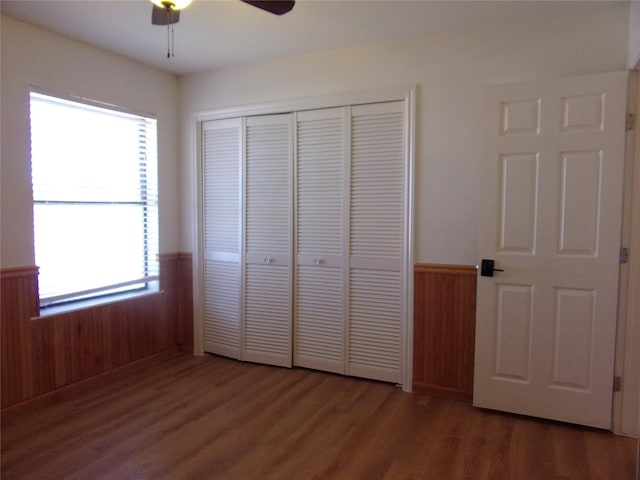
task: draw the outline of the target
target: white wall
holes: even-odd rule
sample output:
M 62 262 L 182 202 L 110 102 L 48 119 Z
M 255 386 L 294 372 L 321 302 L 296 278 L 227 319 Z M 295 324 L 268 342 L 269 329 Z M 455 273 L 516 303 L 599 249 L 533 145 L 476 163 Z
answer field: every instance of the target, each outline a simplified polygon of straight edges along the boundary
M 178 141 L 178 82 L 176 77 L 117 56 L 22 23 L 6 17 L 1 18 L 1 75 L 0 94 L 1 116 L 1 165 L 0 266 L 5 267 L 34 265 L 30 165 L 29 98 L 30 87 L 35 86 L 55 92 L 79 96 L 157 115 L 159 143 L 160 237 L 160 252 L 179 251 Z
M 627 64 L 630 69 L 635 68 L 640 68 L 640 0 L 634 0 L 630 2 L 629 21 L 629 45 L 628 60 Z
M 194 174 L 194 145 L 193 116 L 195 112 L 272 101 L 393 86 L 417 85 L 416 140 L 415 261 L 457 264 L 476 264 L 477 180 L 482 158 L 483 92 L 484 85 L 540 78 L 625 70 L 627 58 L 628 5 L 616 4 L 604 12 L 588 12 L 564 18 L 555 17 L 536 23 L 506 25 L 498 29 L 441 34 L 403 41 L 350 47 L 183 77 L 181 81 L 181 140 L 183 250 L 193 250 Z

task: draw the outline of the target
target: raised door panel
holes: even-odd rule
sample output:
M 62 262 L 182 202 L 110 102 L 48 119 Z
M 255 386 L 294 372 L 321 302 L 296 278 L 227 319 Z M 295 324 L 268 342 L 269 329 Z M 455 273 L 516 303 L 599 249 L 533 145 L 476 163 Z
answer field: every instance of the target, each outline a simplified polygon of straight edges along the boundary
M 240 283 L 241 273 L 240 263 L 241 175 L 242 126 L 240 118 L 205 122 L 202 129 L 203 169 L 203 221 L 204 243 L 204 273 L 203 277 L 204 301 L 204 349 L 208 352 L 229 356 L 233 358 L 240 358 L 241 295 Z
M 292 116 L 288 114 L 251 117 L 246 118 L 245 199 L 245 246 L 243 360 L 291 367 L 292 309 L 291 301 L 292 185 L 293 156 Z
M 345 188 L 345 108 L 300 112 L 296 116 L 296 264 L 294 361 L 296 365 L 344 374 L 345 308 L 344 256 Z
M 348 374 L 399 383 L 402 377 L 401 364 L 401 342 L 404 313 L 403 291 L 405 292 L 403 265 L 405 221 L 405 182 L 406 174 L 404 113 L 402 101 L 389 103 L 357 106 L 352 108 L 351 131 L 350 205 L 349 272 Z

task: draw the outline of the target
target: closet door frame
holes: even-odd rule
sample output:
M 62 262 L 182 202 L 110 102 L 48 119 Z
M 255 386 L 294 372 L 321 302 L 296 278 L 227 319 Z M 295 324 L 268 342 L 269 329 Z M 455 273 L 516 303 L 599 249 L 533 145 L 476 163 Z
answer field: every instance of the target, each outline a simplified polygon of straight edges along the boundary
M 242 106 L 213 109 L 196 113 L 191 120 L 192 137 L 195 143 L 194 174 L 195 197 L 194 202 L 196 215 L 194 223 L 194 241 L 193 250 L 196 254 L 196 260 L 193 264 L 194 294 L 194 355 L 204 355 L 204 291 L 202 286 L 204 254 L 203 201 L 204 186 L 203 174 L 202 123 L 211 120 L 294 112 L 298 111 L 394 101 L 404 101 L 404 107 L 406 143 L 405 150 L 406 174 L 404 180 L 404 190 L 405 202 L 404 221 L 403 277 L 402 281 L 403 291 L 402 300 L 404 315 L 401 327 L 401 369 L 402 387 L 404 391 L 410 392 L 412 388 L 413 350 L 413 296 L 414 232 L 413 226 L 414 214 L 414 167 L 415 145 L 415 108 L 416 86 L 400 86 L 355 92 L 348 92 L 329 95 L 315 96 Z

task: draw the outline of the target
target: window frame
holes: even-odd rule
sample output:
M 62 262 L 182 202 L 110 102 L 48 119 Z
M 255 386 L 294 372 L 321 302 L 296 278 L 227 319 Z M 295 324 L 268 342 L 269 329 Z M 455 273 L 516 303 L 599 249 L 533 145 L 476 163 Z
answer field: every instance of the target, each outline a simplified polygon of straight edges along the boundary
M 139 221 L 141 231 L 136 234 L 136 244 L 142 248 L 141 256 L 142 264 L 138 263 L 142 276 L 131 276 L 123 281 L 113 282 L 106 280 L 100 285 L 84 289 L 69 290 L 63 293 L 53 295 L 45 293 L 39 288 L 38 295 L 41 314 L 55 313 L 159 292 L 159 199 L 157 119 L 156 115 L 81 97 L 53 92 L 32 86 L 29 93 L 30 119 L 30 153 L 33 220 L 33 237 L 34 259 L 38 259 L 36 232 L 36 208 L 50 205 L 55 206 L 74 205 L 78 206 L 109 207 L 131 206 L 139 209 L 141 214 Z M 33 174 L 34 166 L 33 156 L 34 132 L 31 120 L 34 99 L 38 101 L 49 102 L 63 106 L 67 104 L 70 109 L 77 108 L 85 112 L 94 111 L 99 115 L 120 117 L 127 122 L 136 122 L 138 130 L 135 155 L 138 160 L 135 167 L 138 173 L 136 192 L 137 199 L 131 200 L 123 200 L 113 199 L 90 201 L 81 198 L 77 200 L 56 200 L 37 198 L 38 194 Z M 111 196 L 115 196 L 115 190 L 109 190 Z M 97 273 L 94 278 L 101 278 Z

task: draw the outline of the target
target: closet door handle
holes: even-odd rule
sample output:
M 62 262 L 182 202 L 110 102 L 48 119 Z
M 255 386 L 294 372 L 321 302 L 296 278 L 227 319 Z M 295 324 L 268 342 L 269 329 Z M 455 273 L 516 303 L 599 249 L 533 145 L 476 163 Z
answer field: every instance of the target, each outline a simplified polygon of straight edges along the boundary
M 271 258 L 267 256 L 265 256 L 263 260 L 264 264 L 270 264 L 271 262 Z
M 319 265 L 321 262 L 321 260 L 317 257 L 316 256 L 313 260 L 314 265 Z

